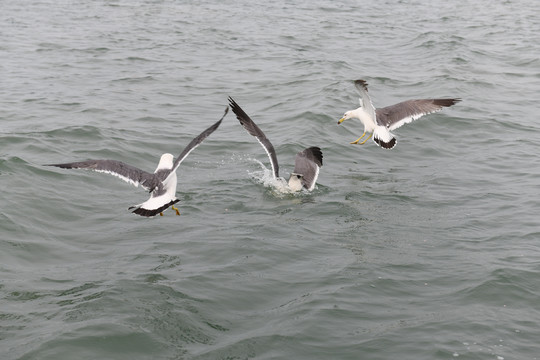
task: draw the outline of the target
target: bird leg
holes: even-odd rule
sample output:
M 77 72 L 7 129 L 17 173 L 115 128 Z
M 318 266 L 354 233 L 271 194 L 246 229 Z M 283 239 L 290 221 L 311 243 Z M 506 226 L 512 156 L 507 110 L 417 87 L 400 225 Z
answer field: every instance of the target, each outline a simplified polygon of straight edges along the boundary
M 359 143 L 361 145 L 365 144 L 372 136 L 372 134 L 370 134 L 368 138 L 366 138 L 363 142 Z
M 178 215 L 179 217 L 180 213 L 179 211 L 178 208 L 174 207 L 174 204 L 173 206 L 172 204 L 171 209 L 176 211 L 176 215 Z
M 160 212 L 160 216 L 163 216 L 163 214 L 164 213 Z
M 365 136 L 366 132 L 364 130 L 364 132 L 361 137 L 360 137 L 356 140 L 350 143 L 351 144 L 358 144 L 359 141 Z

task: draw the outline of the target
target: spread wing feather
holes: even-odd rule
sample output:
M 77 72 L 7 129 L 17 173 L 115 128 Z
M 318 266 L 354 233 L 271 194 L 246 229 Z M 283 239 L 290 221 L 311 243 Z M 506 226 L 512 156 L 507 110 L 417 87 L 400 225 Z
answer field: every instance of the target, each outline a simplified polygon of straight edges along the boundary
M 375 108 L 372 103 L 371 99 L 368 93 L 367 82 L 364 80 L 355 80 L 354 84 L 360 96 L 360 104 L 363 109 L 367 112 L 372 119 L 375 119 Z
M 295 164 L 294 173 L 303 175 L 302 179 L 302 183 L 305 188 L 311 191 L 314 187 L 316 183 L 319 173 L 320 167 L 322 167 L 322 161 L 323 157 L 321 149 L 318 147 L 310 147 L 298 153 L 295 158 Z
M 146 190 L 151 191 L 159 182 L 155 175 L 144 171 L 140 169 L 122 162 L 113 160 L 87 160 L 87 161 L 58 164 L 49 164 L 46 166 L 53 166 L 68 169 L 83 169 L 110 174 L 119 178 L 137 187 L 140 185 Z
M 279 167 L 277 158 L 275 150 L 272 144 L 263 132 L 243 110 L 230 96 L 229 98 L 230 105 L 238 120 L 248 133 L 256 138 L 262 146 L 266 152 L 270 160 L 273 172 L 275 178 L 279 178 Z
M 211 134 L 219 127 L 222 121 L 228 112 L 229 108 L 227 106 L 222 117 L 215 123 L 211 126 L 205 130 L 191 141 L 182 152 L 175 161 L 173 165 L 172 172 L 175 172 L 183 160 L 198 146 Z
M 382 108 L 376 109 L 376 119 L 378 125 L 387 127 L 390 131 L 396 129 L 407 123 L 409 123 L 425 115 L 440 111 L 444 107 L 449 107 L 460 101 L 460 99 L 418 99 L 404 101 L 397 104 Z

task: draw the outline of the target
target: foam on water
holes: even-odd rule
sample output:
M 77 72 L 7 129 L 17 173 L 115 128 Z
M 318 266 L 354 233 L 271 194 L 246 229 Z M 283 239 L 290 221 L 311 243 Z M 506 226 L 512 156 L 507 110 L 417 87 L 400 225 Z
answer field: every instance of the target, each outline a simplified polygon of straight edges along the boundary
M 279 197 L 288 196 L 301 196 L 305 194 L 309 194 L 308 190 L 303 189 L 300 191 L 294 191 L 290 189 L 286 180 L 282 177 L 274 178 L 273 173 L 271 169 L 265 167 L 263 163 L 256 159 L 250 159 L 260 165 L 260 170 L 248 171 L 248 173 L 252 179 L 261 184 L 265 187 L 271 189 L 273 194 Z

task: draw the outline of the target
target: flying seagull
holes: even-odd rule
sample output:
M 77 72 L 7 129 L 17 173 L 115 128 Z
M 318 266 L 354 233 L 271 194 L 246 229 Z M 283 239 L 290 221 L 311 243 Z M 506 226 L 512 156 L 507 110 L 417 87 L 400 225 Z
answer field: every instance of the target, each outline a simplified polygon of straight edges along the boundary
M 395 146 L 397 141 L 394 135 L 390 131 L 394 130 L 423 116 L 424 115 L 440 111 L 444 107 L 451 106 L 462 100 L 458 98 L 442 99 L 421 99 L 404 101 L 397 104 L 381 108 L 375 109 L 368 94 L 367 83 L 365 80 L 356 80 L 354 84 L 360 95 L 360 107 L 356 109 L 345 112 L 343 116 L 337 123 L 340 124 L 347 119 L 358 118 L 364 126 L 364 132 L 361 137 L 350 144 L 364 144 L 372 136 L 375 143 L 386 149 L 391 149 Z M 366 134 L 366 132 L 371 133 L 363 142 L 358 143 Z
M 318 147 L 309 147 L 298 153 L 295 158 L 295 166 L 294 170 L 290 175 L 288 182 L 288 188 L 292 191 L 299 191 L 304 188 L 310 191 L 314 189 L 319 173 L 320 167 L 322 167 L 322 150 Z M 279 167 L 274 147 L 262 131 L 253 121 L 233 99 L 229 96 L 229 102 L 233 112 L 236 114 L 237 118 L 250 135 L 255 136 L 268 155 L 271 165 L 274 179 L 279 179 Z
M 205 130 L 191 141 L 174 162 L 174 158 L 172 154 L 166 153 L 161 156 L 159 163 L 154 173 L 149 173 L 133 166 L 114 160 L 90 160 L 78 162 L 59 164 L 50 164 L 45 166 L 54 166 L 67 169 L 87 169 L 110 174 L 119 178 L 137 187 L 140 185 L 151 194 L 149 199 L 141 204 L 130 207 L 129 210 L 136 214 L 147 217 L 152 217 L 158 214 L 163 215 L 162 212 L 170 206 L 176 211 L 176 215 L 180 215 L 178 210 L 174 205 L 180 200 L 175 197 L 177 182 L 176 170 L 186 157 L 211 134 L 218 128 L 228 111 L 228 106 L 221 119 Z

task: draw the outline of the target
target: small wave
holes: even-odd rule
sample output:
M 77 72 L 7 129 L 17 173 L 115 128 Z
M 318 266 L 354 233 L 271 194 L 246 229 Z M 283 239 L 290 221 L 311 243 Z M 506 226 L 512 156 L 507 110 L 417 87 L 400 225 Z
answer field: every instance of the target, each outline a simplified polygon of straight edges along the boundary
M 109 82 L 114 83 L 121 82 L 132 83 L 142 83 L 150 81 L 155 81 L 155 77 L 149 75 L 148 76 L 132 77 L 126 77 L 114 79 Z

